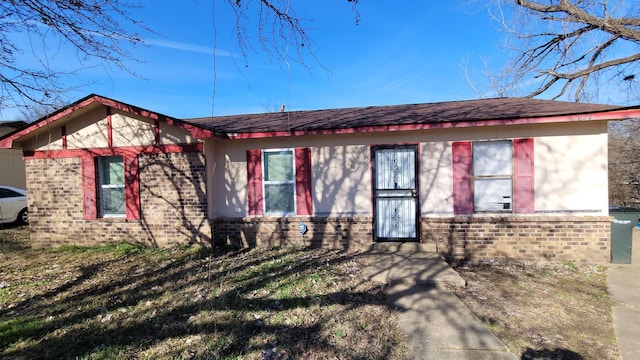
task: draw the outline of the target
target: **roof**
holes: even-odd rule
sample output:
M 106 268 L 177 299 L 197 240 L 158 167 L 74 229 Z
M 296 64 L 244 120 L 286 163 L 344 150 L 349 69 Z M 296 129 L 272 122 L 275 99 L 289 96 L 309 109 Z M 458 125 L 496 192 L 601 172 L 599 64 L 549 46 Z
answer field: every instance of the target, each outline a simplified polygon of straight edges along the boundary
M 12 148 L 16 140 L 23 139 L 46 129 L 55 123 L 67 121 L 101 106 L 131 113 L 184 129 L 196 138 L 224 137 L 237 139 L 300 135 L 396 131 L 445 128 L 564 122 L 621 120 L 640 117 L 640 106 L 630 107 L 520 98 L 498 98 L 430 103 L 284 112 L 181 119 L 174 118 L 101 96 L 92 94 L 0 139 L 0 148 Z
M 637 107 L 626 107 L 522 98 L 493 98 L 487 99 L 430 103 L 321 110 L 299 111 L 184 119 L 189 123 L 204 127 L 217 133 L 225 133 L 230 137 L 242 138 L 276 136 L 287 134 L 307 134 L 405 130 L 433 128 L 475 126 L 503 124 L 551 122 L 588 120 L 615 120 L 640 116 Z
M 20 129 L 28 125 L 28 123 L 24 121 L 0 121 L 0 137 L 1 137 L 7 134 L 15 132 Z

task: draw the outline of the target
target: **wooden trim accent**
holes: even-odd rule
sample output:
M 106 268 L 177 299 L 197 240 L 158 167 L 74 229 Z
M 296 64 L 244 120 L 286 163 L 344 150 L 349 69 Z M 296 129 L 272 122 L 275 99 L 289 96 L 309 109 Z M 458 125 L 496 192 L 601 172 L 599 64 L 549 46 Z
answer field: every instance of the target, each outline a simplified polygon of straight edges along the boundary
M 154 146 L 135 146 L 125 147 L 103 148 L 72 149 L 62 150 L 36 151 L 28 155 L 25 152 L 25 157 L 29 157 L 37 159 L 54 158 L 67 158 L 89 156 L 104 156 L 125 155 L 130 156 L 134 155 L 147 154 L 178 153 L 203 152 L 203 143 L 195 143 L 193 144 L 178 144 Z
M 514 213 L 524 213 L 533 214 L 535 211 L 535 201 L 534 190 L 535 186 L 534 179 L 534 140 L 531 138 L 514 139 Z
M 112 112 L 110 107 L 107 107 L 106 110 L 107 129 L 107 133 L 108 147 L 111 148 L 113 147 L 113 131 L 112 116 Z
M 312 188 L 311 177 L 312 173 L 311 160 L 311 152 L 309 148 L 296 148 L 295 151 L 296 175 L 296 206 L 298 215 L 311 215 L 313 210 L 312 195 Z
M 453 181 L 453 196 L 454 214 L 458 215 L 465 214 L 473 214 L 473 203 L 472 160 L 472 147 L 471 142 L 454 142 L 452 145 L 452 159 Z
M 249 215 L 264 215 L 263 204 L 262 179 L 262 151 L 258 149 L 256 150 L 247 150 L 247 177 L 248 175 L 247 193 L 248 211 Z
M 64 124 L 61 128 L 62 147 L 62 148 L 66 150 L 67 148 L 67 134 L 66 127 Z
M 154 120 L 154 141 L 155 145 L 160 145 L 160 123 L 159 119 L 155 119 L 157 120 Z

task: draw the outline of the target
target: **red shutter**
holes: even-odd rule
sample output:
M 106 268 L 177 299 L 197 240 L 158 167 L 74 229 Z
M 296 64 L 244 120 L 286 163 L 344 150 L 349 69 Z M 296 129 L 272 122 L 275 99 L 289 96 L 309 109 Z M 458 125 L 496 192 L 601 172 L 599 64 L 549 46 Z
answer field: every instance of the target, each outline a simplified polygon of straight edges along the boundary
M 247 167 L 248 185 L 247 191 L 248 211 L 249 215 L 262 215 L 263 213 L 262 175 L 262 154 L 261 150 L 247 150 Z
M 123 158 L 125 177 L 124 191 L 126 204 L 126 219 L 131 220 L 139 220 L 141 214 L 139 176 L 139 167 L 137 155 L 125 155 Z
M 534 150 L 533 139 L 529 138 L 525 139 L 514 139 L 514 213 L 535 213 L 534 182 Z
M 96 185 L 96 175 L 94 158 L 91 156 L 84 156 L 81 158 L 82 170 L 82 186 L 83 208 L 83 215 L 85 220 L 92 220 L 97 218 L 96 193 L 97 190 Z
M 297 148 L 295 151 L 296 175 L 296 197 L 297 215 L 312 215 L 312 206 L 311 171 L 311 152 L 309 148 Z
M 454 214 L 473 214 L 473 209 L 472 173 L 472 153 L 471 142 L 453 142 L 452 147 L 453 184 L 453 196 Z

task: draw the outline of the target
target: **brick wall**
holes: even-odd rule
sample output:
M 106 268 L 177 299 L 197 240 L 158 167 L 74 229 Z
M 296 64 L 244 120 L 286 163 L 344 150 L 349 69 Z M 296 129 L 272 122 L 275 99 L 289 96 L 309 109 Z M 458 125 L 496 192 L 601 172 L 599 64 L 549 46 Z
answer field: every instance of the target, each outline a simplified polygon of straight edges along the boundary
M 216 218 L 211 226 L 206 219 L 206 175 L 204 155 L 200 153 L 145 155 L 139 157 L 141 213 L 141 220 L 127 220 L 120 218 L 85 220 L 83 216 L 82 197 L 82 172 L 80 158 L 48 159 L 27 159 L 26 164 L 27 187 L 29 198 L 31 240 L 34 247 L 54 246 L 64 244 L 91 245 L 125 241 L 153 246 L 169 246 L 199 243 L 210 244 L 212 231 L 216 242 L 246 247 L 300 245 L 358 250 L 372 244 L 372 217 L 264 217 Z M 449 218 L 422 218 L 421 223 L 422 242 L 435 242 L 441 255 L 452 258 L 476 261 L 496 260 L 500 261 L 513 260 L 525 263 L 553 262 L 560 263 L 571 261 L 578 263 L 603 264 L 610 262 L 610 217 L 562 216 L 461 216 Z M 298 221 L 307 224 L 308 232 L 302 237 L 299 232 Z
M 560 263 L 571 261 L 576 263 L 599 264 L 609 263 L 610 253 L 610 218 L 606 216 L 589 217 L 583 216 L 483 216 L 465 217 L 448 218 L 423 218 L 421 222 L 422 242 L 435 242 L 439 253 L 450 259 L 476 261 L 514 261 L 531 264 L 542 263 Z M 281 218 L 271 217 L 245 217 L 241 218 L 219 218 L 214 221 L 214 237 L 216 242 L 244 247 L 300 245 L 362 250 L 372 243 L 372 217 L 352 218 L 292 217 Z M 298 228 L 298 222 L 304 222 L 310 230 L 301 238 Z
M 84 245 L 92 245 L 119 242 L 137 243 L 152 246 L 163 246 L 184 245 L 198 243 L 209 244 L 211 240 L 211 228 L 206 217 L 206 175 L 204 154 L 198 153 L 175 154 L 139 155 L 140 182 L 141 220 L 127 220 L 123 218 L 112 218 L 85 220 L 83 215 L 82 198 L 82 173 L 80 158 L 30 159 L 26 160 L 26 172 L 30 220 L 31 242 L 34 247 L 56 246 L 65 244 Z
M 422 231 L 423 241 L 435 241 L 439 253 L 447 257 L 459 260 L 484 261 L 490 260 L 505 261 L 515 261 L 532 264 L 539 263 L 560 263 L 571 261 L 576 263 L 605 264 L 610 262 L 610 234 L 611 218 L 606 216 L 474 216 L 472 217 L 460 216 L 452 218 L 422 218 Z
M 251 216 L 240 218 L 228 218 L 224 217 L 218 218 L 214 221 L 214 239 L 217 244 L 226 244 L 243 247 L 302 245 L 316 247 L 325 247 L 349 250 L 358 250 L 372 242 L 372 218 L 368 217 L 311 217 L 307 216 L 293 217 L 267 217 Z M 299 221 L 307 225 L 308 231 L 303 237 L 300 233 L 298 225 Z

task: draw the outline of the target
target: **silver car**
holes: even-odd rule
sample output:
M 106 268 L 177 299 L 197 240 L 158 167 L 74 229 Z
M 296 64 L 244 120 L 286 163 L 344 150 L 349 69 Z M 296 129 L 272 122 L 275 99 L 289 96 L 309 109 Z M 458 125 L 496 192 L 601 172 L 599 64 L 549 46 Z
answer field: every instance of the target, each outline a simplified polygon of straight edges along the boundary
M 9 223 L 18 222 L 24 224 L 28 224 L 27 194 L 26 190 L 21 189 L 9 186 L 0 186 L 0 223 Z

